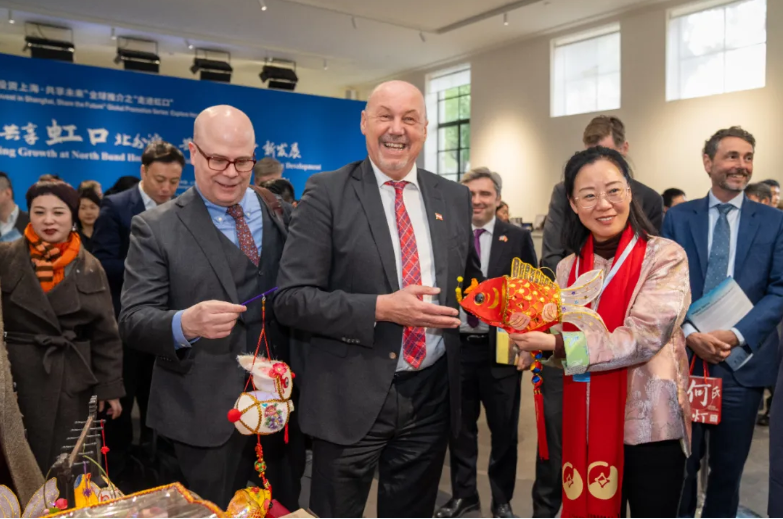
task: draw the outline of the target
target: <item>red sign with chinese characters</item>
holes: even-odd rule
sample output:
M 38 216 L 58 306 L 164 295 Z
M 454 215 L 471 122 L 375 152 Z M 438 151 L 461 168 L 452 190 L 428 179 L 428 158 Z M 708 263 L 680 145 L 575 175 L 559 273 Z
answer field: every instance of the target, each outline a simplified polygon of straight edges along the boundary
M 709 377 L 706 362 L 704 364 L 704 376 L 692 376 L 694 362 L 692 362 L 690 370 L 691 374 L 688 389 L 688 397 L 690 405 L 691 415 L 692 421 L 711 425 L 716 425 L 720 423 L 721 419 L 722 397 L 722 379 Z

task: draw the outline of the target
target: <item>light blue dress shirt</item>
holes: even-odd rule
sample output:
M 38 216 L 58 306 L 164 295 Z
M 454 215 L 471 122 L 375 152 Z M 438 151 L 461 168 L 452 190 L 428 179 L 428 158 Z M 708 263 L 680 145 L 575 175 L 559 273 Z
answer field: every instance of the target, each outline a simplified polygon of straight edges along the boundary
M 259 258 L 261 258 L 263 230 L 263 216 L 261 204 L 257 194 L 249 187 L 240 203 L 244 213 L 244 218 L 251 232 L 255 243 L 258 248 Z M 227 214 L 227 208 L 215 204 L 207 200 L 196 186 L 197 191 L 204 201 L 211 219 L 217 229 L 236 246 L 238 246 L 235 220 Z M 172 322 L 172 331 L 176 349 L 183 347 L 189 347 L 199 339 L 197 338 L 189 341 L 185 338 L 182 328 L 181 321 L 184 310 L 180 310 L 174 316 Z
M 727 218 L 730 229 L 730 245 L 727 277 L 734 277 L 734 272 L 740 222 L 741 212 L 744 199 L 744 193 L 741 193 L 727 203 L 736 207 L 736 210 L 732 210 L 727 214 Z M 712 247 L 714 229 L 717 223 L 719 216 L 718 205 L 723 203 L 714 196 L 711 189 L 708 196 L 709 213 L 708 248 L 708 258 Z M 683 332 L 686 337 L 697 331 L 690 323 L 683 324 Z M 743 336 L 736 327 L 731 329 L 737 338 L 740 346 L 744 346 L 746 344 Z

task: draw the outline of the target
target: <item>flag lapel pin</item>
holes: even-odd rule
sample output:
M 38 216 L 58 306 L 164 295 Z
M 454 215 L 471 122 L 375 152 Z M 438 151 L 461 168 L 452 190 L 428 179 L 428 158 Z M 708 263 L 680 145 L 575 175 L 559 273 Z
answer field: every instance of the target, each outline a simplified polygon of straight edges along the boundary
M 504 242 L 508 242 L 508 239 L 506 235 L 502 235 L 499 237 L 499 241 Z
M 435 219 L 441 221 L 443 221 L 443 216 L 439 213 L 436 212 L 435 215 Z

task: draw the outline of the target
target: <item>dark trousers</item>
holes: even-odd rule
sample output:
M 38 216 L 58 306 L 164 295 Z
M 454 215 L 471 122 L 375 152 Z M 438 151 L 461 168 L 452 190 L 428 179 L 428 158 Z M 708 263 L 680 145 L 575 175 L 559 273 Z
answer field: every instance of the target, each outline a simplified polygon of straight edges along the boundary
M 533 517 L 540 518 L 554 518 L 559 511 L 562 503 L 562 479 L 561 475 L 562 457 L 562 417 L 563 395 L 563 370 L 555 368 L 544 366 L 542 373 L 543 383 L 541 387 L 544 401 L 544 409 L 546 432 L 549 454 L 549 459 L 545 461 L 536 456 L 535 479 L 532 491 L 533 505 Z
M 354 445 L 342 446 L 315 438 L 313 444 L 313 464 L 310 508 L 320 517 L 362 517 L 376 467 L 379 472 L 378 517 L 432 517 L 448 441 L 449 427 L 448 379 L 446 359 L 442 358 L 429 368 L 418 372 L 402 372 L 396 374 L 384 404 L 375 422 L 365 437 Z
M 452 438 L 450 442 L 450 460 L 453 497 L 465 498 L 477 495 L 476 478 L 478 451 L 478 430 L 477 423 L 483 403 L 487 421 L 491 434 L 491 450 L 488 471 L 493 502 L 498 504 L 509 503 L 513 496 L 516 478 L 518 431 L 521 387 L 521 374 L 512 367 L 498 367 L 494 361 L 494 353 L 489 346 L 489 336 L 463 336 L 461 349 L 462 428 L 458 438 Z
M 697 504 L 697 476 L 706 447 L 705 432 L 709 431 L 709 474 L 702 517 L 736 517 L 738 508 L 741 477 L 751 446 L 757 411 L 763 395 L 764 388 L 748 388 L 738 385 L 729 373 L 723 379 L 722 417 L 720 425 L 693 424 L 692 441 L 692 454 L 687 463 L 686 477 L 680 511 L 680 517 L 694 517 Z
M 626 504 L 630 510 L 630 516 L 634 518 L 655 517 L 677 517 L 685 473 L 686 458 L 679 440 L 669 440 L 632 446 L 626 445 L 624 451 L 624 467 L 622 491 L 622 510 L 626 512 Z
M 201 497 L 214 503 L 225 510 L 236 491 L 246 488 L 249 480 L 256 485 L 260 484 L 260 479 L 254 467 L 256 459 L 255 447 L 257 442 L 256 436 L 244 436 L 235 430 L 228 442 L 219 447 L 211 448 L 196 447 L 176 441 L 172 441 L 177 462 L 184 478 L 183 484 Z M 292 512 L 300 508 L 298 503 L 305 463 L 304 437 L 292 415 L 289 425 L 289 443 L 285 445 L 283 432 L 261 438 L 265 461 L 267 466 L 265 475 L 272 487 L 272 497 Z

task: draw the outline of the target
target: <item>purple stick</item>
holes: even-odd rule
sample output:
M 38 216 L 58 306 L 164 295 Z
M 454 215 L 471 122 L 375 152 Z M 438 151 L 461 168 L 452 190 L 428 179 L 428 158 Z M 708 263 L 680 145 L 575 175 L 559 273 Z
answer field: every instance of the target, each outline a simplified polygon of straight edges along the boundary
M 275 287 L 259 295 L 258 295 L 243 303 L 241 303 L 241 306 L 245 306 L 250 303 L 256 300 L 264 297 L 270 294 L 278 289 L 278 287 Z

